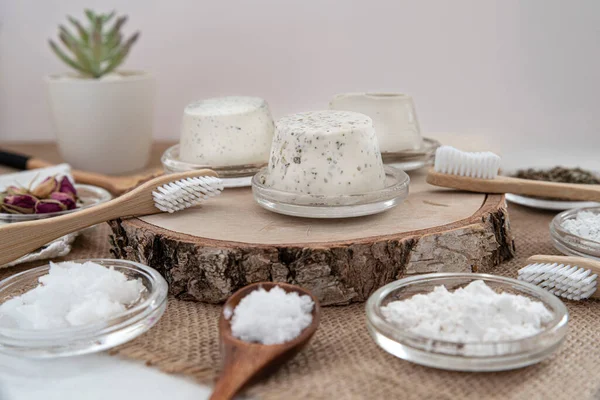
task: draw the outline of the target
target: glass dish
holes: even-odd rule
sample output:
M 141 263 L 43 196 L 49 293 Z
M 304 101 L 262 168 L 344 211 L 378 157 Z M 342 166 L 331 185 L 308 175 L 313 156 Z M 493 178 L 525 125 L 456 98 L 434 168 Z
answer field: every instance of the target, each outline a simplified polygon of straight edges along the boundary
M 29 221 L 49 218 L 79 211 L 108 201 L 112 199 L 112 195 L 106 190 L 97 186 L 80 184 L 75 184 L 79 199 L 78 208 L 59 212 L 42 214 L 20 214 L 0 213 L 0 224 L 18 222 Z
M 589 211 L 595 213 L 600 213 L 600 207 L 590 207 L 568 210 L 563 212 L 555 216 L 550 225 L 550 233 L 553 244 L 555 248 L 565 255 L 580 256 L 595 259 L 600 261 L 600 242 L 598 242 L 575 235 L 569 232 L 562 227 L 563 223 L 567 220 L 576 218 L 577 214 L 581 211 Z
M 263 184 L 264 177 L 268 172 L 268 168 L 264 168 L 252 178 L 252 189 L 254 198 L 260 206 L 270 211 L 292 216 L 312 218 L 342 218 L 355 217 L 381 213 L 400 204 L 408 195 L 410 179 L 408 175 L 400 170 L 386 166 L 385 170 L 386 176 L 386 185 L 384 189 L 362 194 L 333 196 L 300 194 L 282 191 L 268 187 Z
M 422 168 L 426 166 L 433 165 L 437 148 L 441 146 L 440 142 L 430 138 L 423 138 L 421 149 L 409 150 L 393 153 L 388 152 L 382 153 L 382 157 L 384 164 L 405 171 L 410 171 Z
M 555 296 L 537 286 L 509 278 L 487 274 L 467 273 L 433 273 L 406 278 L 389 284 L 377 290 L 368 300 L 366 305 L 367 325 L 370 334 L 376 343 L 387 352 L 402 359 L 425 366 L 449 370 L 466 371 L 498 371 L 514 369 L 534 364 L 547 358 L 560 347 L 566 335 L 568 322 L 568 312 L 566 306 Z M 425 337 L 402 329 L 384 319 L 380 308 L 392 301 L 407 299 L 417 294 L 431 292 L 436 286 L 445 285 L 449 291 L 465 286 L 475 280 L 482 280 L 489 286 L 499 292 L 508 292 L 521 295 L 543 303 L 554 315 L 553 320 L 545 326 L 543 331 L 533 336 L 511 341 L 495 342 L 476 342 L 464 343 L 444 341 Z
M 507 201 L 524 206 L 544 210 L 559 211 L 568 210 L 576 208 L 600 206 L 600 203 L 585 201 L 548 200 L 526 196 L 507 193 L 506 196 Z
M 205 165 L 201 165 L 184 162 L 179 159 L 179 143 L 167 149 L 162 155 L 161 160 L 165 172 L 170 173 L 189 171 L 208 168 L 213 170 L 218 173 L 224 184 L 224 188 L 247 187 L 251 186 L 252 177 L 262 168 L 268 164 L 266 163 L 247 165 L 220 167 L 216 167 Z
M 12 355 L 34 358 L 51 358 L 81 355 L 105 350 L 127 342 L 147 331 L 159 320 L 166 308 L 168 284 L 156 270 L 133 261 L 105 259 L 76 260 L 78 262 L 92 261 L 123 273 L 130 279 L 141 279 L 145 289 L 138 300 L 123 313 L 107 320 L 76 327 L 39 331 L 0 327 L 0 352 Z M 12 276 L 0 282 L 0 304 L 15 296 L 32 289 L 38 285 L 38 278 L 48 273 L 50 266 L 44 265 Z

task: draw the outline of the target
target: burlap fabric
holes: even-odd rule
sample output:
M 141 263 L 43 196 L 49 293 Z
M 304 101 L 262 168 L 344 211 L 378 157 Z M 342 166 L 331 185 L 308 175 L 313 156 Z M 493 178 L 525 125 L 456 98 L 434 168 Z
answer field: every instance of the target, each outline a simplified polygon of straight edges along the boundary
M 246 394 L 267 399 L 526 399 L 600 399 L 600 301 L 567 302 L 571 318 L 568 337 L 561 350 L 548 360 L 537 365 L 513 371 L 498 373 L 464 373 L 441 371 L 412 364 L 389 355 L 374 344 L 367 332 L 363 304 L 324 309 L 321 326 L 309 346 L 270 378 L 249 388 Z M 137 339 L 114 350 L 120 356 L 144 361 L 167 372 L 185 375 L 210 384 L 215 379 L 220 364 L 217 321 L 220 309 L 216 306 L 180 301 L 171 298 L 168 309 L 161 321 L 149 332 Z M 512 277 L 528 256 L 535 254 L 557 254 L 550 242 L 548 226 L 553 214 L 529 210 L 515 206 L 510 206 L 510 217 L 517 240 L 517 258 L 496 268 L 495 273 Z M 87 232 L 79 238 L 69 259 L 93 257 L 109 257 L 108 228 L 103 226 Z M 0 271 L 2 277 L 32 265 Z

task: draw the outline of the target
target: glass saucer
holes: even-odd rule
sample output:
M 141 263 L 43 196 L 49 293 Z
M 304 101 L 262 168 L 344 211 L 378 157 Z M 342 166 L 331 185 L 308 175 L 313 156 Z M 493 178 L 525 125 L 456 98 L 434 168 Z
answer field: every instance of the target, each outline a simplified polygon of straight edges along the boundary
M 49 218 L 79 211 L 100 204 L 104 203 L 112 199 L 112 195 L 106 190 L 97 186 L 81 184 L 74 184 L 78 197 L 78 207 L 72 210 L 67 210 L 58 212 L 41 214 L 20 214 L 0 213 L 0 225 L 7 223 L 30 221 Z
M 506 200 L 513 203 L 524 206 L 544 210 L 561 211 L 579 208 L 600 206 L 600 203 L 595 202 L 583 201 L 552 200 L 547 199 L 543 199 L 520 195 L 510 193 L 506 193 Z
M 188 163 L 180 160 L 179 155 L 179 143 L 167 149 L 163 154 L 161 158 L 162 165 L 166 173 L 172 173 L 197 170 L 198 169 L 210 169 L 218 173 L 224 184 L 224 188 L 247 187 L 251 186 L 252 177 L 262 168 L 267 165 L 267 163 L 243 165 L 235 166 L 217 167 L 206 165 Z
M 85 259 L 72 261 L 79 263 L 91 261 L 125 274 L 128 279 L 137 279 L 143 284 L 144 290 L 134 304 L 129 305 L 125 311 L 108 319 L 68 328 L 41 330 L 30 330 L 0 326 L 0 353 L 30 358 L 54 358 L 81 355 L 106 350 L 127 342 L 147 331 L 157 323 L 166 309 L 168 285 L 164 278 L 154 269 L 136 262 L 125 260 L 101 259 Z M 0 282 L 0 304 L 38 286 L 40 277 L 49 274 L 50 264 L 16 274 Z
M 519 368 L 537 363 L 549 357 L 561 347 L 568 329 L 569 311 L 560 299 L 538 286 L 502 276 L 474 273 L 431 273 L 409 277 L 387 284 L 372 294 L 366 304 L 367 327 L 371 336 L 377 345 L 387 352 L 403 360 L 430 367 L 447 370 L 480 372 L 487 371 L 501 371 Z M 457 342 L 440 340 L 415 333 L 386 320 L 381 308 L 393 301 L 402 301 L 419 294 L 426 294 L 434 290 L 437 286 L 444 285 L 449 290 L 454 290 L 465 286 L 476 280 L 482 280 L 495 291 L 499 293 L 506 292 L 526 297 L 531 300 L 541 302 L 553 315 L 553 319 L 543 326 L 543 330 L 535 335 L 514 340 L 482 342 Z
M 585 211 L 596 214 L 600 213 L 600 207 L 590 207 L 588 208 L 582 208 L 567 210 L 555 216 L 550 225 L 550 234 L 552 242 L 555 248 L 565 255 L 572 256 L 586 257 L 600 261 L 600 242 L 595 241 L 584 237 L 579 236 L 568 231 L 563 226 L 565 221 L 577 218 L 578 212 Z
M 423 138 L 422 146 L 418 149 L 398 152 L 393 152 L 382 153 L 382 157 L 384 164 L 405 171 L 410 171 L 422 168 L 426 166 L 433 165 L 437 148 L 441 146 L 440 142 L 430 138 Z
M 267 210 L 286 215 L 310 218 L 343 218 L 365 216 L 380 213 L 397 206 L 408 196 L 410 179 L 406 173 L 393 167 L 385 166 L 386 184 L 383 189 L 362 194 L 331 196 L 302 194 L 282 191 L 268 187 L 263 184 L 265 177 L 268 173 L 268 168 L 261 169 L 252 179 L 252 189 L 254 198 L 258 204 Z

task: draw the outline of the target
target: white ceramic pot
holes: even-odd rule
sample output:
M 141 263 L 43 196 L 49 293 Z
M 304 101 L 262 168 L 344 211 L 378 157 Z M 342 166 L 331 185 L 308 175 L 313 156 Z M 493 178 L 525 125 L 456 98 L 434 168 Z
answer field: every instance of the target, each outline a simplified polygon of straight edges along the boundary
M 155 86 L 153 77 L 149 73 L 139 72 L 121 72 L 98 79 L 86 79 L 68 74 L 50 76 L 46 79 L 59 150 L 63 158 L 76 169 L 98 172 L 108 174 L 120 174 L 140 169 L 147 165 L 153 138 L 153 119 Z

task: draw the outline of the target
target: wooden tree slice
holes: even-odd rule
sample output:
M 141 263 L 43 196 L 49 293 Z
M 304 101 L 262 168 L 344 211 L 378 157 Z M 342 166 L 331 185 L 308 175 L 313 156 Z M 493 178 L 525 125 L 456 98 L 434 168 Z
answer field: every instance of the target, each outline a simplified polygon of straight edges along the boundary
M 433 272 L 468 272 L 488 269 L 515 255 L 504 195 L 486 195 L 438 189 L 426 184 L 422 173 L 412 175 L 411 192 L 407 200 L 396 208 L 374 216 L 336 220 L 296 218 L 277 214 L 263 209 L 254 202 L 250 188 L 228 189 L 218 198 L 211 200 L 201 207 L 177 213 L 111 221 L 113 252 L 117 257 L 138 261 L 157 269 L 169 282 L 171 293 L 179 298 L 215 303 L 224 301 L 239 288 L 258 281 L 274 281 L 298 284 L 312 291 L 324 305 L 337 305 L 366 300 L 373 291 L 390 282 L 410 274 Z

